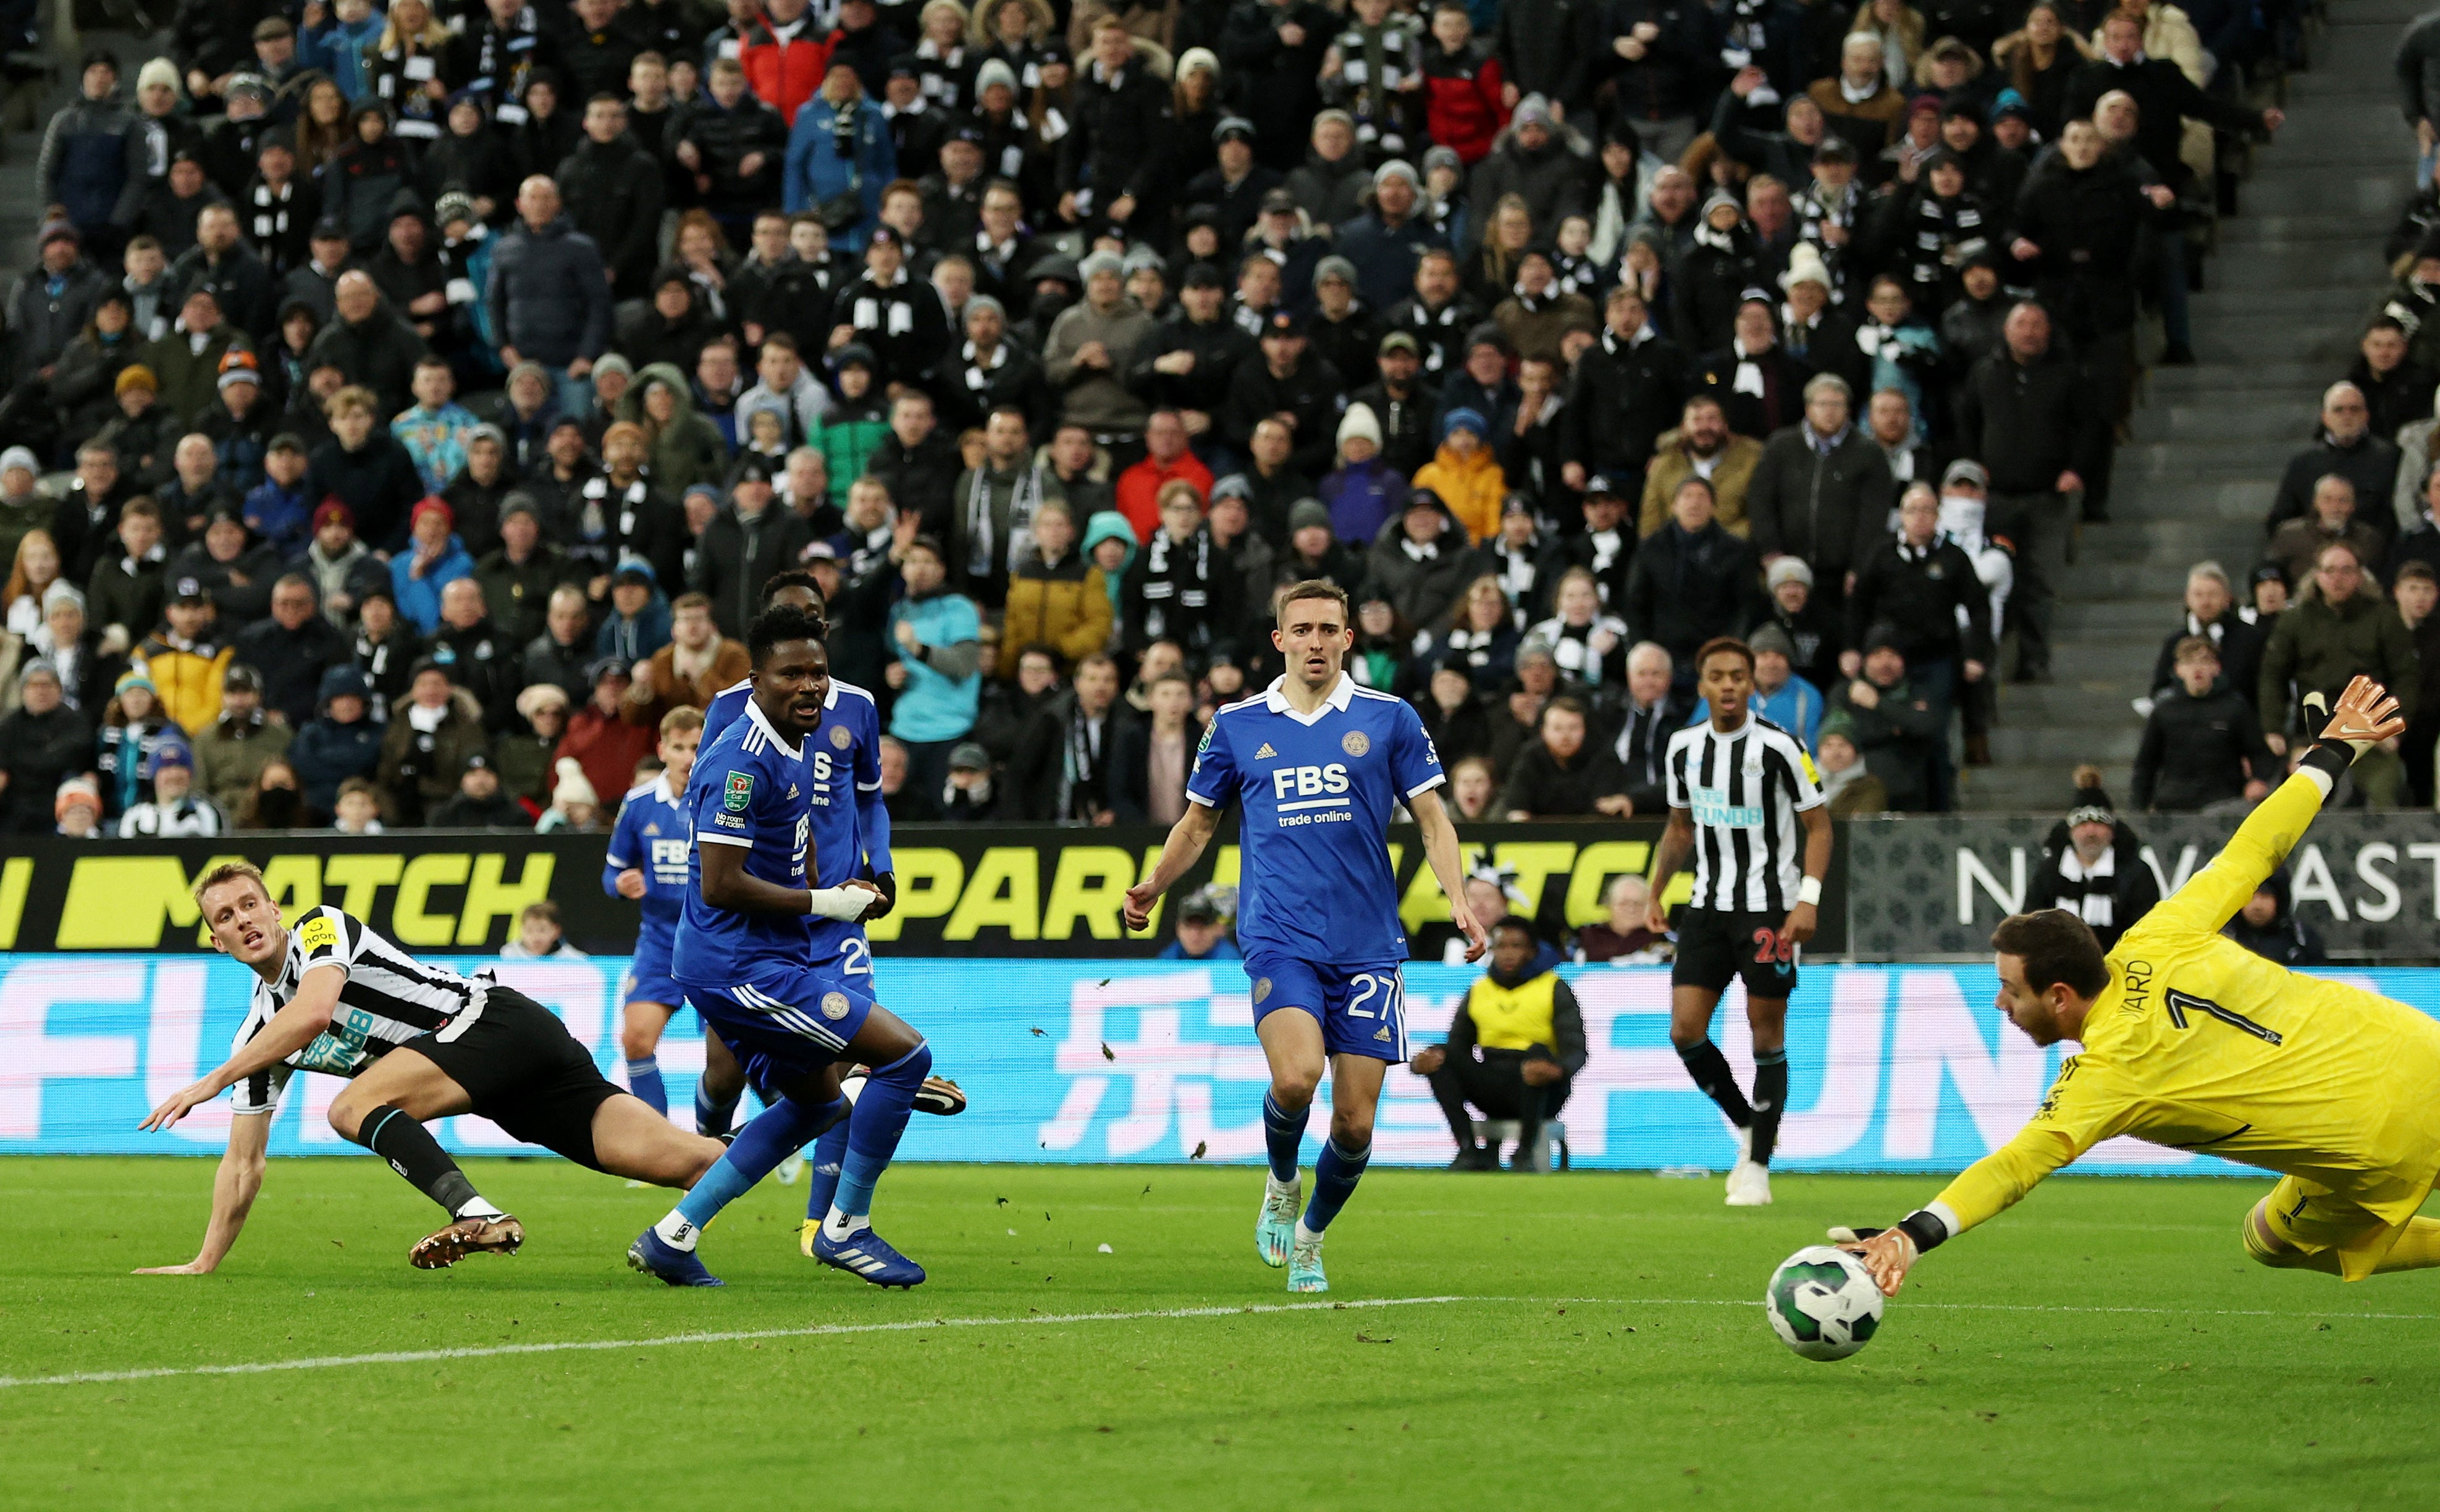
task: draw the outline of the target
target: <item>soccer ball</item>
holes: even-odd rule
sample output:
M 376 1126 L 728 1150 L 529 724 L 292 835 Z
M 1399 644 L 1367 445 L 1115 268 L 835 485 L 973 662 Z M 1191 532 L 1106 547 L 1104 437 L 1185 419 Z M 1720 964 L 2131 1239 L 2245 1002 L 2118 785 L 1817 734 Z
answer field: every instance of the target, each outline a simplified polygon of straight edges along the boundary
M 1828 1246 L 1811 1246 L 1795 1252 L 1772 1273 L 1764 1302 L 1772 1330 L 1797 1355 L 1815 1360 L 1838 1360 L 1858 1352 L 1875 1333 L 1883 1313 L 1884 1296 L 1859 1259 L 1847 1251 Z

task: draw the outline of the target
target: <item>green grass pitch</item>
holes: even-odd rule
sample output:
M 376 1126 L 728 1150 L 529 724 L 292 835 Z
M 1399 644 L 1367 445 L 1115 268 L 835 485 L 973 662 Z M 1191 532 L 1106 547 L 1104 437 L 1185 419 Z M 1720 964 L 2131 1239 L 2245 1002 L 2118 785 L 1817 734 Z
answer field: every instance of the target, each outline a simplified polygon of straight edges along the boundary
M 406 1246 L 437 1221 L 430 1205 L 369 1160 L 277 1161 L 241 1246 L 214 1277 L 137 1278 L 131 1268 L 188 1259 L 203 1226 L 212 1165 L 195 1159 L 1 1161 L 0 1506 L 55 1508 L 507 1507 L 1232 1508 L 1786 1507 L 2298 1508 L 2432 1505 L 2440 1451 L 2440 1275 L 2336 1280 L 2252 1267 L 2238 1248 L 2237 1218 L 2266 1182 L 2069 1178 L 1926 1261 L 1866 1352 L 1837 1365 L 1798 1360 L 1771 1337 L 1757 1302 L 1771 1267 L 1834 1221 L 1882 1220 L 1929 1197 L 1935 1179 L 1778 1177 L 1774 1208 L 1724 1210 L 1715 1181 L 1374 1172 L 1331 1236 L 1332 1296 L 1317 1309 L 1242 1312 L 1294 1303 L 1250 1244 L 1260 1177 L 1249 1169 L 902 1166 L 880 1188 L 883 1230 L 932 1270 L 919 1292 L 883 1294 L 798 1256 L 799 1189 L 765 1182 L 710 1230 L 704 1251 L 727 1288 L 673 1291 L 626 1270 L 621 1249 L 668 1199 L 555 1161 L 470 1161 L 476 1182 L 528 1223 L 526 1251 L 428 1274 L 404 1266 Z M 62 1374 L 760 1332 L 766 1337 L 60 1384 Z

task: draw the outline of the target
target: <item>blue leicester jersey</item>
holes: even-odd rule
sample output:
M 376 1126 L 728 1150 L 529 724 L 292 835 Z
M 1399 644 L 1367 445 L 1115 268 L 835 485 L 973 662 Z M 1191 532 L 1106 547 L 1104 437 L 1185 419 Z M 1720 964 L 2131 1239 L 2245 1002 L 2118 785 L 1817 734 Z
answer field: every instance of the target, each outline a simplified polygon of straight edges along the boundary
M 1190 801 L 1218 809 L 1235 799 L 1243 802 L 1239 941 L 1247 957 L 1273 951 L 1305 963 L 1353 966 L 1403 961 L 1408 951 L 1398 915 L 1399 893 L 1386 848 L 1387 829 L 1400 801 L 1441 785 L 1445 778 L 1422 719 L 1405 700 L 1359 687 L 1344 674 L 1325 703 L 1310 718 L 1295 713 L 1277 680 L 1266 693 L 1220 709 L 1211 723 L 1186 786 Z
M 825 702 L 823 723 L 807 741 L 816 887 L 834 888 L 865 874 L 866 847 L 870 840 L 860 817 L 863 804 L 880 794 L 879 742 L 881 731 L 876 702 L 866 690 L 834 680 Z M 816 961 L 837 956 L 846 938 L 863 938 L 862 925 L 817 918 L 810 922 Z M 888 870 L 887 836 L 873 860 L 874 870 Z
M 672 791 L 666 772 L 628 791 L 615 822 L 602 876 L 603 890 L 615 897 L 618 875 L 630 868 L 641 871 L 645 887 L 640 905 L 645 924 L 666 929 L 678 923 L 690 886 L 691 821 L 683 794 Z
M 745 849 L 745 872 L 758 879 L 787 889 L 807 889 L 811 818 L 804 751 L 780 735 L 758 708 L 749 704 L 744 717 L 734 720 L 698 757 L 687 794 L 694 844 L 683 903 L 683 922 L 673 955 L 673 973 L 682 984 L 722 986 L 742 982 L 775 962 L 800 970 L 807 956 L 809 917 L 714 909 L 700 894 L 701 848 L 710 844 Z
M 743 716 L 751 695 L 751 679 L 749 675 L 719 693 L 704 711 L 705 723 L 700 741 L 701 747 L 707 750 L 730 723 Z

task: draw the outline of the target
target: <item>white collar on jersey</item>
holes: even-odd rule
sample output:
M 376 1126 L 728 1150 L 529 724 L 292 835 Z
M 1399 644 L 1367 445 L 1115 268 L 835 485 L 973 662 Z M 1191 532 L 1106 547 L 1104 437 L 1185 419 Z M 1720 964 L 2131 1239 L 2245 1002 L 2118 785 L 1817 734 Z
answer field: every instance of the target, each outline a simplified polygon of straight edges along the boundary
M 773 744 L 792 760 L 803 760 L 800 743 L 788 741 L 773 727 L 757 703 L 749 696 L 745 708 L 746 717 L 765 732 Z
M 656 789 L 661 801 L 673 807 L 683 807 L 683 792 L 672 788 L 668 772 L 666 767 L 656 780 Z
M 1351 706 L 1356 685 L 1351 675 L 1342 671 L 1340 679 L 1321 706 L 1308 715 L 1297 711 L 1284 693 L 1285 675 L 1276 678 L 1265 694 L 1265 706 L 1270 711 L 1285 715 L 1308 726 L 1316 724 L 1329 711 L 1343 712 Z

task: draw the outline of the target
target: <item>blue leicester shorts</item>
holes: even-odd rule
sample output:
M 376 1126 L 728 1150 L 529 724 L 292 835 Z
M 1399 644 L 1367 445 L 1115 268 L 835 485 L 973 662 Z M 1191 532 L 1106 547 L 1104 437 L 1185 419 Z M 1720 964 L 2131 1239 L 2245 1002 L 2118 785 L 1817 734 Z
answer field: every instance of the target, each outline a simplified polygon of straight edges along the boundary
M 847 1049 L 875 1005 L 864 981 L 801 967 L 765 967 L 753 981 L 717 985 L 696 982 L 686 987 L 686 999 L 735 1054 L 752 1086 L 759 1090 L 782 1087 L 835 1062 L 851 1058 Z
M 674 929 L 667 927 L 656 928 L 648 923 L 639 935 L 630 967 L 621 983 L 620 1003 L 650 1002 L 675 1008 L 685 1004 L 685 995 L 671 974 Z
M 1326 1052 L 1401 1063 L 1408 1058 L 1405 1031 L 1403 981 L 1400 963 L 1342 966 L 1313 964 L 1276 955 L 1255 954 L 1245 960 L 1256 1023 L 1275 1010 L 1291 1007 L 1314 1016 L 1322 1028 Z

